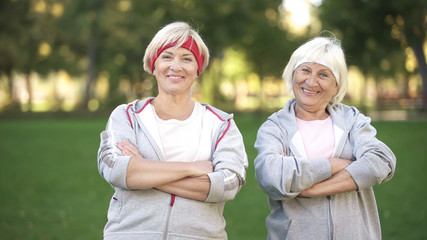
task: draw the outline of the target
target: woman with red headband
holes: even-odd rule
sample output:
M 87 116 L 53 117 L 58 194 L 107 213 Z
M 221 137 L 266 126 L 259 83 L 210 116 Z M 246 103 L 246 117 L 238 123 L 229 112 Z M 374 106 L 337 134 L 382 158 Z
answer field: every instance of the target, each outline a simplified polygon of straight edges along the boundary
M 198 33 L 186 23 L 176 22 L 166 26 L 158 32 L 147 47 L 143 62 L 145 70 L 156 77 L 159 95 L 118 106 L 112 113 L 107 124 L 106 130 L 101 133 L 101 141 L 98 153 L 98 168 L 101 175 L 115 190 L 108 211 L 108 221 L 104 230 L 104 239 L 227 239 L 223 209 L 226 201 L 233 199 L 245 181 L 248 163 L 242 137 L 231 115 L 209 105 L 196 102 L 191 98 L 191 88 L 195 80 L 205 69 L 209 61 L 209 51 Z

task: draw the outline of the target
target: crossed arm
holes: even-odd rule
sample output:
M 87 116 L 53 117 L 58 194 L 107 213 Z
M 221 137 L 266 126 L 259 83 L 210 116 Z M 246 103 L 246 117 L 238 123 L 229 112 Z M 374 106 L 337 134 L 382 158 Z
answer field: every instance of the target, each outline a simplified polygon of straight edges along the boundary
M 126 181 L 127 187 L 131 189 L 144 189 L 155 188 L 165 192 L 183 197 L 201 201 L 204 201 L 208 196 L 210 188 L 210 179 L 206 174 L 213 171 L 213 167 L 211 161 L 181 162 L 160 162 L 147 159 L 140 154 L 135 146 L 128 142 L 124 141 L 118 143 L 118 147 L 124 156 L 131 156 L 127 170 Z
M 331 166 L 331 171 L 332 175 L 330 178 L 318 183 L 307 189 L 301 191 L 300 195 L 307 197 L 319 197 L 341 193 L 350 191 L 357 190 L 357 186 L 355 182 L 351 176 L 344 168 L 352 163 L 350 160 L 335 158 L 331 158 L 333 159 L 329 159 Z
M 341 193 L 350 191 L 357 190 L 357 186 L 355 182 L 349 173 L 344 169 L 353 162 L 351 160 L 336 158 L 329 159 L 331 167 L 331 177 L 323 181 L 313 185 L 313 186 L 300 192 L 300 196 L 309 197 L 319 197 Z M 287 155 L 283 152 L 280 153 L 284 156 Z

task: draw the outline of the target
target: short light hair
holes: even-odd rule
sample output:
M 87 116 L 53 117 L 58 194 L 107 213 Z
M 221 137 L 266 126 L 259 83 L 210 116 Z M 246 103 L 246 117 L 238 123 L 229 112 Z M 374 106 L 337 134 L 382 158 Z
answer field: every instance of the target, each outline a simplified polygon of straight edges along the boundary
M 333 106 L 341 102 L 346 93 L 348 84 L 348 73 L 343 49 L 339 40 L 335 38 L 325 37 L 317 37 L 308 41 L 295 50 L 284 70 L 282 77 L 286 86 L 286 91 L 293 91 L 293 77 L 295 68 L 300 64 L 304 62 L 312 62 L 321 64 L 329 67 L 334 74 L 338 87 L 337 93 L 330 101 L 329 105 Z
M 186 42 L 189 37 L 193 38 L 197 45 L 200 53 L 204 56 L 204 62 L 202 68 L 200 72 L 203 72 L 209 64 L 209 50 L 196 30 L 193 29 L 188 23 L 184 22 L 175 22 L 167 25 L 158 31 L 145 50 L 145 54 L 143 60 L 143 66 L 145 71 L 153 75 L 153 73 L 150 67 L 150 61 L 156 54 L 158 49 L 168 44 L 177 43 L 173 48 L 178 48 Z

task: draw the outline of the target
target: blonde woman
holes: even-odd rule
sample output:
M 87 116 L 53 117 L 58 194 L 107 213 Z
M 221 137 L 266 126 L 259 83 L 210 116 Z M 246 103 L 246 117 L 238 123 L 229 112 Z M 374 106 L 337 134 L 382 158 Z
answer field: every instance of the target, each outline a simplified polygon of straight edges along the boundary
M 207 66 L 209 61 L 209 51 L 197 32 L 184 22 L 176 22 L 165 26 L 154 37 L 146 50 L 144 58 L 144 69 L 155 76 L 158 84 L 158 95 L 119 106 L 113 112 L 108 121 L 106 130 L 101 133 L 101 142 L 98 154 L 98 166 L 100 174 L 115 190 L 108 211 L 108 221 L 104 230 L 104 239 L 227 239 L 223 210 L 225 202 L 234 198 L 245 181 L 248 164 L 242 137 L 231 115 L 209 105 L 193 101 L 190 88 Z
M 283 78 L 288 89 L 293 91 L 294 98 L 287 103 L 283 109 L 273 114 L 259 129 L 255 146 L 258 152 L 255 162 L 256 178 L 260 186 L 267 195 L 271 211 L 266 220 L 268 239 L 274 240 L 293 239 L 381 239 L 381 230 L 374 193 L 372 187 L 390 180 L 394 174 L 396 161 L 394 154 L 385 144 L 376 138 L 376 131 L 370 123 L 370 119 L 362 114 L 354 107 L 350 107 L 340 103 L 344 96 L 347 88 L 347 70 L 344 54 L 339 41 L 331 38 L 319 37 L 306 42 L 293 53 L 283 73 Z

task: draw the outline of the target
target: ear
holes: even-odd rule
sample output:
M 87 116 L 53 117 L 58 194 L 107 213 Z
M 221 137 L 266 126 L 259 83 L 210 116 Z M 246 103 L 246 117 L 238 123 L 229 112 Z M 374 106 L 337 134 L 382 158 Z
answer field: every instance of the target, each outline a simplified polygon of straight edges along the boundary
M 335 90 L 334 97 L 338 94 L 339 87 L 337 82 L 335 86 Z

